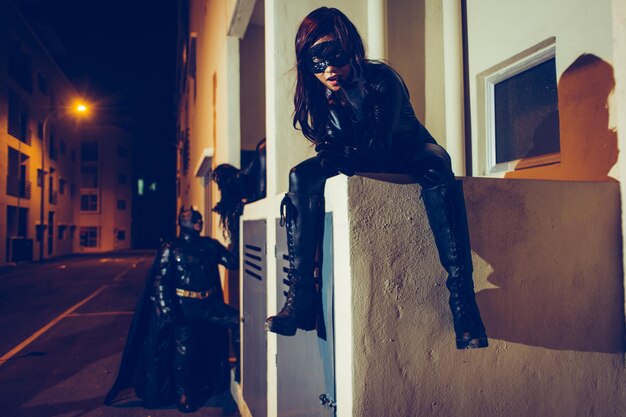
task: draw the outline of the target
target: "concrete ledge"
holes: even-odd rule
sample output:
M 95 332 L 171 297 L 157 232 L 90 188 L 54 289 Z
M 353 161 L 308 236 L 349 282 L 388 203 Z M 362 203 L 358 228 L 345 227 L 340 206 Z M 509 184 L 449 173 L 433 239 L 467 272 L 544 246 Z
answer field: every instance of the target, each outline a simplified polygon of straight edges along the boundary
M 626 385 L 623 369 L 624 335 L 624 311 L 619 184 L 471 178 L 464 179 L 473 251 L 477 297 L 491 341 L 491 348 L 472 351 L 456 351 L 445 285 L 445 272 L 441 268 L 416 184 L 398 185 L 353 176 L 348 183 L 352 277 L 353 343 L 353 414 L 361 416 L 540 416 L 611 415 L 626 406 L 626 392 L 610 388 Z

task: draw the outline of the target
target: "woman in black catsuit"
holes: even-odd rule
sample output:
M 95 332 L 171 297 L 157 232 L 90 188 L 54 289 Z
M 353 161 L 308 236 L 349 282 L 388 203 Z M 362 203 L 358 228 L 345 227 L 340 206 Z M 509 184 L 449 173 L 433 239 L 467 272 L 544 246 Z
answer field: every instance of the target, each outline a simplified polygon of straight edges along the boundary
M 488 347 L 488 341 L 475 298 L 473 286 L 471 253 L 462 185 L 454 176 L 449 155 L 435 140 L 416 117 L 409 100 L 408 90 L 398 73 L 386 64 L 366 59 L 361 38 L 353 23 L 338 9 L 322 7 L 310 13 L 301 23 L 296 36 L 297 78 L 293 124 L 301 129 L 305 137 L 316 145 L 317 156 L 303 161 L 290 170 L 288 191 L 281 204 L 281 216 L 287 228 L 290 287 L 284 307 L 278 314 L 266 319 L 266 330 L 288 336 L 294 335 L 297 329 L 311 330 L 315 325 L 315 284 L 314 275 L 316 251 L 321 232 L 324 209 L 324 187 L 326 179 L 341 173 L 350 176 L 361 173 L 398 173 L 411 175 L 422 187 L 422 196 L 442 265 L 448 273 L 446 284 L 450 294 L 449 303 L 453 317 L 457 349 Z

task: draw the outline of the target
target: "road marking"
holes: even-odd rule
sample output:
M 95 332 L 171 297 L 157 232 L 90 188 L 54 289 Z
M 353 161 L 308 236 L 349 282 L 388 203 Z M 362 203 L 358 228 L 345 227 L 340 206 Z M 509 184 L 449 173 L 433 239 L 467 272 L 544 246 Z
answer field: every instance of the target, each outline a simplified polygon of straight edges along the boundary
M 1 366 L 27 346 L 33 342 L 43 334 L 62 320 L 71 314 L 80 307 L 95 297 L 111 284 L 105 284 L 90 295 L 57 317 L 32 335 L 3 356 L 0 359 L 0 366 Z M 136 267 L 136 263 L 131 265 L 119 274 L 114 277 L 112 281 L 116 281 L 123 277 L 127 273 Z M 143 257 L 138 262 L 138 263 L 142 261 Z

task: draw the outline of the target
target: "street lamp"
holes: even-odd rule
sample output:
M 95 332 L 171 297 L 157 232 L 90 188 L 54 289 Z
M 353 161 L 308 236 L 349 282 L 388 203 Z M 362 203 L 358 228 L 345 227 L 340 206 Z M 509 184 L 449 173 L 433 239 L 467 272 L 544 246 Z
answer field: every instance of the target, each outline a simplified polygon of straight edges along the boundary
M 46 141 L 48 130 L 48 126 L 51 119 L 58 114 L 58 109 L 54 109 L 47 114 L 44 120 L 42 128 L 42 141 L 41 164 L 41 175 L 40 210 L 40 220 L 39 229 L 37 232 L 37 236 L 39 239 L 39 262 L 44 261 L 44 231 L 46 227 L 44 225 L 45 201 L 45 163 Z M 78 115 L 83 115 L 87 113 L 88 107 L 79 101 L 76 105 L 67 109 L 69 114 L 74 113 Z

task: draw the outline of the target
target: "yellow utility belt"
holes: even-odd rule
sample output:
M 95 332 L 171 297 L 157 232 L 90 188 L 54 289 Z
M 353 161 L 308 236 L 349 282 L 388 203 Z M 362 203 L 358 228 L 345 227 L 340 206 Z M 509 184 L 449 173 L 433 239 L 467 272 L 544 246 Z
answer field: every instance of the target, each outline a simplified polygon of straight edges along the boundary
M 176 294 L 181 297 L 190 298 L 201 299 L 205 299 L 207 298 L 214 293 L 214 290 L 210 289 L 205 291 L 193 291 L 180 289 L 176 288 Z

